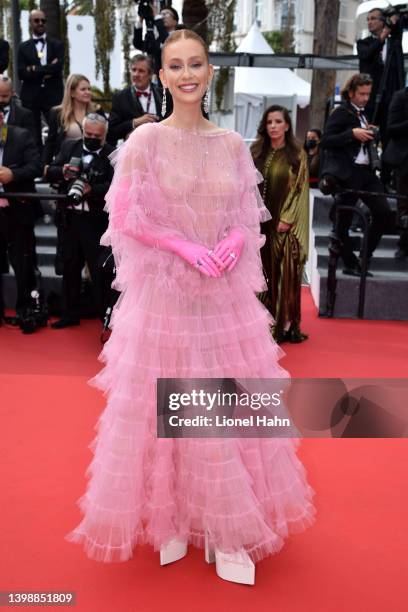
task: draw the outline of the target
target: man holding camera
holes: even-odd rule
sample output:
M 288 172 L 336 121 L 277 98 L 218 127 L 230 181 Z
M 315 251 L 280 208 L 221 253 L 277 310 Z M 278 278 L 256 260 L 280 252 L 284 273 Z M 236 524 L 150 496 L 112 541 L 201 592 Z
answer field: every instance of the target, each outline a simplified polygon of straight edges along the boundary
M 168 35 L 177 29 L 180 29 L 179 23 L 179 16 L 176 10 L 170 6 L 165 6 L 159 13 L 155 4 L 152 0 L 138 0 L 138 19 L 134 28 L 133 44 L 136 49 L 142 51 L 150 56 L 153 60 L 153 70 L 157 75 L 161 67 L 161 47 Z M 145 37 L 143 39 L 143 21 L 146 25 Z
M 100 239 L 108 225 L 108 216 L 104 209 L 104 200 L 113 176 L 113 170 L 108 157 L 113 150 L 112 146 L 106 143 L 108 123 L 105 117 L 92 112 L 83 119 L 83 138 L 75 140 L 67 140 L 63 143 L 60 153 L 47 169 L 47 179 L 52 183 L 60 183 L 60 191 L 69 197 L 61 212 L 63 228 L 61 233 L 63 272 L 63 310 L 62 317 L 51 325 L 54 330 L 79 325 L 80 321 L 80 303 L 81 275 L 85 262 L 89 269 L 95 306 L 101 319 L 104 315 L 106 303 L 103 275 L 98 262 L 100 251 Z
M 151 58 L 147 55 L 139 54 L 132 58 L 130 66 L 132 85 L 113 95 L 111 112 L 109 118 L 109 126 L 108 141 L 115 146 L 119 139 L 126 139 L 132 131 L 147 122 L 156 122 L 161 119 L 162 91 L 152 83 L 153 67 Z M 167 109 L 166 116 L 171 112 Z
M 363 111 L 370 97 L 372 88 L 372 78 L 365 74 L 355 74 L 347 83 L 342 93 L 343 101 L 332 112 L 327 121 L 321 145 L 324 153 L 321 175 L 324 179 L 334 181 L 338 191 L 345 189 L 380 192 L 384 192 L 383 186 L 375 172 L 376 151 L 375 146 L 375 129 L 369 123 Z M 391 225 L 392 215 L 385 196 L 362 196 L 347 193 L 339 196 L 337 203 L 354 207 L 360 197 L 370 210 L 371 216 L 368 237 L 368 258 L 370 259 L 378 244 L 385 229 Z M 336 233 L 341 241 L 340 253 L 345 265 L 344 274 L 359 276 L 361 272 L 361 263 L 354 254 L 349 232 L 353 217 L 352 212 L 341 212 L 336 229 Z
M 17 289 L 16 314 L 16 322 L 23 316 L 25 311 L 31 306 L 31 292 L 36 286 L 35 272 L 36 264 L 34 227 L 36 219 L 41 215 L 41 205 L 28 199 L 10 200 L 2 197 L 2 192 L 31 193 L 35 191 L 34 179 L 42 174 L 42 166 L 38 150 L 34 141 L 28 130 L 16 126 L 8 125 L 4 122 L 4 112 L 0 108 L 0 240 L 11 264 L 15 274 Z M 4 315 L 2 298 L 0 294 L 0 322 Z
M 396 187 L 398 195 L 404 195 L 408 197 L 408 87 L 394 93 L 389 109 L 388 128 L 389 141 L 383 157 L 389 165 L 395 168 L 396 174 Z M 408 257 L 408 199 L 406 200 L 398 200 L 398 219 L 400 227 L 400 238 L 398 244 L 398 248 L 394 255 L 396 259 L 403 260 Z

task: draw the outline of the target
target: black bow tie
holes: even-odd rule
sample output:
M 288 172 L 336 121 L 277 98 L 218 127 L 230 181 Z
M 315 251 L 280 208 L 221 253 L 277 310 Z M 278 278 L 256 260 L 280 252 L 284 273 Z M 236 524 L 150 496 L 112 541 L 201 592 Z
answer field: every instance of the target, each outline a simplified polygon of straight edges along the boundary
M 83 156 L 87 156 L 98 157 L 98 153 L 95 151 L 89 151 L 85 149 L 83 149 Z
M 35 43 L 36 44 L 40 42 L 44 45 L 45 45 L 45 39 L 41 37 L 37 39 L 34 39 Z

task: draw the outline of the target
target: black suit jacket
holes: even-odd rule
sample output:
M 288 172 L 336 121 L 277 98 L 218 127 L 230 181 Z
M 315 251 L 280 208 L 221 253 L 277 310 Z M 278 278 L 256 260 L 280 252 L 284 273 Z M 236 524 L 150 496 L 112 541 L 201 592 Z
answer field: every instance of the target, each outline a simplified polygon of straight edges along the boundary
M 336 107 L 328 117 L 321 143 L 321 148 L 323 152 L 321 163 L 321 176 L 329 174 L 341 180 L 345 181 L 350 177 L 353 167 L 353 163 L 357 156 L 360 150 L 361 142 L 354 138 L 352 129 L 361 127 L 360 120 L 357 113 L 350 103 L 343 101 L 340 105 Z
M 0 39 L 0 74 L 1 74 L 7 69 L 9 62 L 9 44 L 6 40 Z
M 18 127 L 27 129 L 31 134 L 34 140 L 36 139 L 36 135 L 33 115 L 31 111 L 21 106 L 17 103 L 15 99 L 11 99 L 10 112 L 7 121 L 8 125 L 13 125 Z
M 13 173 L 14 177 L 13 181 L 3 186 L 5 192 L 35 192 L 34 178 L 39 177 L 42 173 L 42 166 L 38 149 L 30 132 L 23 128 L 10 125 L 8 126 L 6 142 L 3 153 L 3 161 L 2 165 L 9 168 Z M 41 215 L 41 207 L 39 201 L 37 200 L 30 203 L 13 201 L 10 202 L 10 207 L 6 208 L 7 213 L 16 218 L 18 222 L 27 225 L 34 224 L 36 218 Z
M 388 164 L 395 167 L 401 166 L 408 159 L 408 87 L 394 93 L 389 109 L 388 122 L 388 132 L 389 140 L 383 156 L 384 161 Z
M 393 93 L 404 86 L 404 73 L 402 43 L 402 39 L 403 29 L 408 26 L 408 20 L 401 16 L 399 20 L 393 27 L 390 35 L 387 40 L 389 63 L 388 75 L 386 79 L 386 85 L 383 93 L 379 116 L 380 122 L 386 118 L 387 109 L 390 103 Z M 382 57 L 382 51 L 384 44 L 376 37 L 371 35 L 363 39 L 357 40 L 357 52 L 359 59 L 359 69 L 360 73 L 367 73 L 373 78 L 373 87 L 369 102 L 365 108 L 367 116 L 371 121 L 375 105 L 375 101 L 381 82 L 384 71 L 384 63 Z
M 92 182 L 92 191 L 86 196 L 86 200 L 89 206 L 90 211 L 97 212 L 102 212 L 105 204 L 105 196 L 110 186 L 113 176 L 113 169 L 108 156 L 112 153 L 114 149 L 111 145 L 106 143 L 98 155 L 92 162 L 91 166 L 94 171 L 98 172 L 98 176 L 96 176 Z M 48 168 L 46 176 L 51 183 L 60 183 L 60 192 L 67 193 L 70 182 L 64 180 L 63 173 L 63 166 L 70 161 L 72 157 L 82 157 L 83 149 L 83 139 L 69 139 L 64 141 L 60 151 L 55 159 Z
M 60 117 L 61 106 L 57 106 L 50 109 L 48 128 L 48 135 L 42 153 L 42 160 L 45 166 L 49 164 L 59 152 L 66 137 L 66 133 L 62 124 Z M 105 113 L 101 107 L 98 107 L 94 112 L 106 117 Z
M 134 97 L 131 86 L 113 95 L 111 111 L 109 117 L 109 122 L 108 141 L 114 145 L 120 139 L 125 139 L 134 129 L 132 123 L 133 119 L 143 116 L 145 113 L 141 104 L 138 99 Z M 151 84 L 151 87 L 155 101 L 157 114 L 161 119 L 162 94 L 157 86 Z M 169 108 L 166 113 L 167 117 L 169 113 Z
M 35 42 L 31 39 L 21 43 L 18 50 L 18 73 L 19 77 L 22 82 L 21 93 L 21 99 L 24 106 L 31 109 L 36 108 L 50 108 L 60 103 L 63 96 L 63 77 L 64 47 L 62 42 L 47 36 L 47 63 L 43 67 L 37 53 Z M 35 65 L 36 71 L 29 71 L 27 67 Z M 56 59 L 56 63 L 51 63 Z

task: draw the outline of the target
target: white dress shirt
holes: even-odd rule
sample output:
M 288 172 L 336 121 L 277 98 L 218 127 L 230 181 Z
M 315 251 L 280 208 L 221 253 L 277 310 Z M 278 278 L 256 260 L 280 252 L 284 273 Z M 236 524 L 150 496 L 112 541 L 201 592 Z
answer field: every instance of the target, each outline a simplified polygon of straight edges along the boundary
M 362 142 L 360 150 L 354 162 L 355 164 L 360 165 L 364 165 L 368 166 L 370 163 L 369 156 L 366 148 Z M 363 114 L 359 114 L 360 124 L 362 128 L 368 128 L 368 123 L 366 119 Z M 364 108 L 360 108 L 355 105 L 351 103 L 352 107 L 356 109 L 360 113 L 364 113 Z

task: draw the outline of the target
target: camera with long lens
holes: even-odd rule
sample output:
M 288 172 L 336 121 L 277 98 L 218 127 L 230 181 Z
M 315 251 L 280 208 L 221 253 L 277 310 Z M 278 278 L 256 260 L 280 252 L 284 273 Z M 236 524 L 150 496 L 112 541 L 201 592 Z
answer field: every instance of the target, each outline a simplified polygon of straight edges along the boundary
M 25 334 L 29 334 L 34 333 L 37 329 L 47 326 L 48 314 L 43 291 L 40 289 L 35 289 L 31 291 L 31 304 L 21 312 L 19 316 L 18 323 L 21 331 Z
M 391 22 L 391 17 L 396 15 L 399 16 L 402 14 L 408 13 L 408 3 L 403 3 L 391 6 L 381 9 L 385 19 L 385 25 L 391 29 L 394 25 L 392 21 Z
M 66 178 L 72 180 L 67 193 L 68 198 L 70 203 L 76 206 L 83 202 L 86 186 L 90 183 L 91 178 L 90 175 L 90 169 L 84 166 L 82 159 L 78 157 L 72 157 L 68 165 L 65 175 Z

